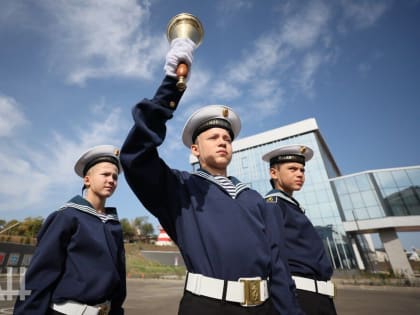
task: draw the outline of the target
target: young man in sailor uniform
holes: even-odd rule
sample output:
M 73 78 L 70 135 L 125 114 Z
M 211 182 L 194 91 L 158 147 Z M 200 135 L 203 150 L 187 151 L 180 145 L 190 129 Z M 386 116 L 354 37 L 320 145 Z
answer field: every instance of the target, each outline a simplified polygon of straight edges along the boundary
M 301 314 L 298 307 L 293 283 L 285 260 L 280 259 L 284 244 L 272 234 L 282 230 L 271 226 L 273 211 L 269 211 L 263 197 L 235 178 L 227 176 L 227 167 L 232 157 L 232 142 L 238 135 L 241 126 L 240 119 L 231 108 L 221 105 L 206 106 L 193 113 L 184 126 L 182 138 L 185 145 L 199 161 L 201 167 L 197 172 L 191 173 L 170 168 L 159 156 L 157 148 L 165 139 L 167 121 L 172 118 L 183 93 L 176 88 L 175 68 L 181 60 L 190 66 L 194 44 L 188 39 L 177 39 L 172 42 L 166 61 L 166 76 L 152 99 L 144 99 L 135 106 L 132 113 L 135 122 L 121 149 L 121 160 L 127 182 L 144 206 L 154 215 L 171 238 L 179 247 L 188 270 L 184 293 L 179 308 L 179 315 L 234 314 Z
M 125 313 L 122 307 L 126 294 L 125 256 L 122 231 L 117 215 L 116 209 L 105 206 L 106 199 L 112 195 L 117 187 L 118 177 L 121 170 L 119 159 L 119 150 L 111 145 L 103 145 L 92 148 L 82 155 L 75 165 L 75 171 L 83 180 L 85 196 L 75 196 L 58 210 L 49 215 L 43 224 L 38 236 L 38 244 L 25 276 L 25 289 L 30 291 L 30 295 L 23 299 L 18 296 L 13 314 L 18 315 L 64 314 L 73 315 L 121 315 Z
M 334 286 L 330 280 L 333 272 L 330 260 L 324 248 L 322 240 L 296 199 L 293 198 L 293 192 L 301 189 L 305 181 L 305 163 L 313 157 L 313 149 L 303 145 L 288 145 L 276 149 L 265 154 L 262 159 L 270 164 L 270 168 L 271 184 L 273 188 L 265 197 L 267 202 L 278 206 L 277 213 L 279 224 L 285 224 L 287 255 L 291 273 L 296 285 L 299 303 L 304 312 L 309 315 L 327 315 L 336 314 L 333 298 L 334 294 Z

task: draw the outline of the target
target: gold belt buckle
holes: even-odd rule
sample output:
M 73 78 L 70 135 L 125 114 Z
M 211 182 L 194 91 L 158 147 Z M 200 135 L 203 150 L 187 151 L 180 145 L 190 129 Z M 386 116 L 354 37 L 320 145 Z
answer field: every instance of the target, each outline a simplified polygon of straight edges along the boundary
M 104 304 L 98 305 L 98 315 L 108 315 L 110 310 L 110 307 L 108 303 L 106 303 Z
M 258 305 L 262 303 L 261 299 L 260 284 L 261 280 L 252 279 L 254 280 L 246 279 L 240 279 L 238 280 L 244 284 L 244 302 L 240 305 L 247 306 L 254 306 Z

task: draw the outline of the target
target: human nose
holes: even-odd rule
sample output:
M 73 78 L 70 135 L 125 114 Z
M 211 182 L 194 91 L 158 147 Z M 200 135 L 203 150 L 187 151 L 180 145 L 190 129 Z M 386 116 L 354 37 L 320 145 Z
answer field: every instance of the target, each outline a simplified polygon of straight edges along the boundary
M 116 184 L 117 180 L 114 176 L 110 175 L 112 176 L 108 176 L 107 178 L 109 183 Z
M 223 138 L 219 138 L 218 145 L 221 146 L 226 147 L 228 142 L 227 140 Z

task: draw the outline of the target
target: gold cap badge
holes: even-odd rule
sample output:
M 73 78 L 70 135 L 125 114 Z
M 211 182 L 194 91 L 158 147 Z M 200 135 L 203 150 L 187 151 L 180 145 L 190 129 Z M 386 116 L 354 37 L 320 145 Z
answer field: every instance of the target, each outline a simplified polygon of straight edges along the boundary
M 229 114 L 229 110 L 226 108 L 224 108 L 222 112 L 223 117 L 227 118 Z

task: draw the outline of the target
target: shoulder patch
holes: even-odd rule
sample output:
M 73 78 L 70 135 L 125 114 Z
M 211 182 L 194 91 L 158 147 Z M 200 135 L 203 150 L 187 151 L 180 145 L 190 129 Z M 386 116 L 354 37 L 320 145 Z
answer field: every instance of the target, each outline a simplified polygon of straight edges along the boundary
M 277 203 L 277 198 L 279 197 L 275 196 L 268 196 L 270 197 L 266 197 L 265 199 L 267 203 Z

